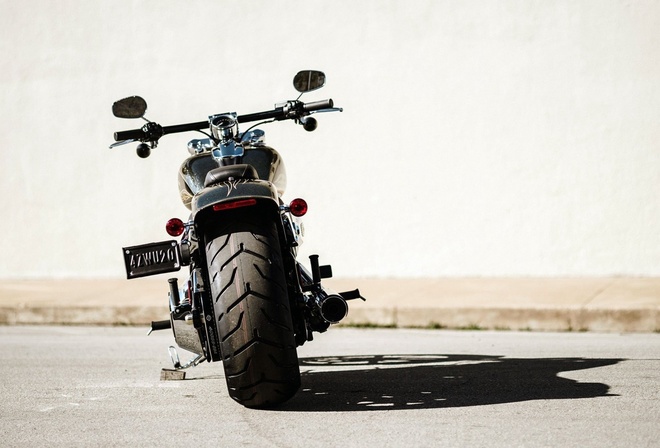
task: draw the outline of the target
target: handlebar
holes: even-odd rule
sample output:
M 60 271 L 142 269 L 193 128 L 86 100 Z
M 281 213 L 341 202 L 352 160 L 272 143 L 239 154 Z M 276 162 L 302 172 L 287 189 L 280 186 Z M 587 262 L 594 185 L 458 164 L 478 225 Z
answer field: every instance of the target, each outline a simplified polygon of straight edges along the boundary
M 319 110 L 332 108 L 334 104 L 332 99 L 325 100 L 307 103 L 299 103 L 298 108 L 291 110 L 287 107 L 279 107 L 269 111 L 260 112 L 251 114 L 241 115 L 237 117 L 238 123 L 244 123 L 270 119 L 279 120 L 299 118 L 305 114 Z M 154 135 L 153 130 L 147 128 L 153 123 L 148 123 L 139 129 L 114 132 L 114 138 L 116 142 L 127 140 L 142 140 L 150 138 L 152 136 L 157 136 L 156 140 L 164 135 L 206 129 L 209 125 L 208 120 L 191 123 L 161 127 L 157 125 L 158 129 Z
M 244 123 L 256 121 L 273 119 L 280 120 L 286 118 L 286 113 L 284 107 L 280 107 L 273 110 L 243 115 L 237 117 L 238 123 Z
M 160 136 L 168 134 L 178 133 L 203 129 L 208 126 L 208 121 L 202 121 L 198 122 L 179 125 L 165 126 L 161 128 L 162 132 Z M 120 141 L 132 139 L 139 140 L 149 137 L 144 126 L 143 128 L 124 131 L 119 131 L 114 133 L 114 137 L 115 141 Z

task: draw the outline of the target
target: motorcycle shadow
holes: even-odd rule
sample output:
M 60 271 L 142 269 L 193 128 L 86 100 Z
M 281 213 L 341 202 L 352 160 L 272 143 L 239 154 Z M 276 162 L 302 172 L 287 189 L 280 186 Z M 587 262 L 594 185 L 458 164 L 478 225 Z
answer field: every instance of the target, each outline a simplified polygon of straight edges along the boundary
M 284 411 L 351 411 L 421 409 L 475 406 L 536 400 L 590 398 L 610 395 L 608 385 L 600 383 L 583 383 L 558 376 L 559 372 L 589 369 L 616 364 L 623 359 L 551 358 L 521 359 L 482 355 L 374 355 L 307 358 L 300 359 L 302 385 L 298 394 L 277 410 Z

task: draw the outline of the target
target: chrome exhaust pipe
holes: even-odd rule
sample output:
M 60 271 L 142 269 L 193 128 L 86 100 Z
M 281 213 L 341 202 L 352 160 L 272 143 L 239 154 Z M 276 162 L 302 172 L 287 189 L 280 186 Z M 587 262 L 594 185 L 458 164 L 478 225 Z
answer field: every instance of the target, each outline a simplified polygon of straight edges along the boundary
M 327 278 L 332 276 L 331 273 L 322 276 L 322 269 L 330 270 L 329 266 L 320 267 L 318 264 L 318 256 L 312 254 L 310 261 L 312 265 L 313 273 L 308 272 L 301 264 L 298 264 L 299 269 L 298 271 L 302 281 L 303 286 L 303 290 L 310 294 L 305 296 L 305 300 L 311 315 L 312 330 L 322 332 L 328 328 L 329 324 L 334 324 L 340 322 L 348 313 L 348 306 L 347 301 L 352 298 L 361 297 L 358 290 L 340 294 L 320 286 L 321 278 Z
M 322 288 L 317 291 L 312 292 L 312 306 L 325 321 L 331 324 L 339 323 L 348 313 L 348 306 L 346 300 L 340 295 Z

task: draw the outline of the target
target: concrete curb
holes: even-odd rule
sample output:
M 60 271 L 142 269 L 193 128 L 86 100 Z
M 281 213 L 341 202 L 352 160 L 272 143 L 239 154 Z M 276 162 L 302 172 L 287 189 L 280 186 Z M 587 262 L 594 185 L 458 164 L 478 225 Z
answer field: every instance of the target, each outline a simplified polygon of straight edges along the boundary
M 356 306 L 352 308 L 349 314 L 340 326 L 415 328 L 480 329 L 538 331 L 586 331 L 609 332 L 658 332 L 660 328 L 660 311 L 651 309 L 623 310 L 543 309 L 489 308 L 375 308 L 361 309 Z M 126 307 L 121 308 L 108 306 L 88 307 L 79 307 L 38 306 L 20 308 L 0 307 L 0 325 L 121 325 L 148 326 L 151 321 L 168 319 L 166 306 Z
M 67 306 L 36 306 L 18 308 L 0 307 L 0 324 L 5 325 L 121 325 L 148 326 L 151 321 L 168 319 L 169 317 L 166 307 L 147 306 L 143 307 L 125 307 L 121 308 L 108 306 L 85 307 Z
M 352 310 L 343 323 L 345 325 L 367 326 L 371 325 L 404 328 L 486 329 L 495 330 L 545 331 L 586 331 L 609 332 L 658 332 L 660 328 L 660 311 L 650 309 L 620 310 L 551 309 L 493 308 L 437 308 L 433 308 Z
M 359 287 L 367 302 L 356 300 L 349 303 L 350 313 L 341 325 L 382 327 L 521 330 L 540 331 L 656 332 L 660 332 L 660 279 L 587 279 L 359 279 L 329 280 L 327 285 L 338 292 Z M 124 280 L 0 281 L 0 325 L 131 325 L 148 326 L 152 320 L 163 320 L 169 317 L 167 303 L 167 283 L 162 279 L 143 279 L 130 282 Z

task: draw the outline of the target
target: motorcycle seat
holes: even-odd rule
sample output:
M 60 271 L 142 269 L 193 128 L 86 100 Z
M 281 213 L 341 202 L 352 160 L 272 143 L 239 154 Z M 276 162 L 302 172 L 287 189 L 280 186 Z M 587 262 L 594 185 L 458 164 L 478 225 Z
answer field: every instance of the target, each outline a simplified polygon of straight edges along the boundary
M 232 165 L 215 168 L 208 172 L 205 178 L 204 186 L 206 187 L 231 180 L 243 179 L 259 179 L 258 175 L 255 169 L 252 165 L 244 164 L 239 164 L 235 165 Z

